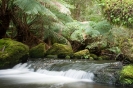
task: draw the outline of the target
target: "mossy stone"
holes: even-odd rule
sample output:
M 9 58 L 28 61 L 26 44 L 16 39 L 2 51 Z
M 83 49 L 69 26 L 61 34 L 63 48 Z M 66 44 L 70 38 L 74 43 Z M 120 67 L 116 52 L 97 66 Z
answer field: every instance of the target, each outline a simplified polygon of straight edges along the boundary
M 133 65 L 127 65 L 129 66 L 124 66 L 120 73 L 120 82 L 124 84 L 133 84 Z
M 103 58 L 102 57 L 98 57 L 98 60 L 103 60 Z
M 43 58 L 46 53 L 45 43 L 41 43 L 36 46 L 31 48 L 30 51 L 30 57 L 33 58 Z
M 94 60 L 94 58 L 92 57 L 90 57 L 89 60 Z
M 70 59 L 71 58 L 68 54 L 65 58 L 66 59 Z
M 2 38 L 4 39 L 0 39 L 0 68 L 3 68 L 10 67 L 20 62 L 21 60 L 22 62 L 23 57 L 25 57 L 26 55 L 27 59 L 28 59 L 27 55 L 28 57 L 29 53 L 29 47 L 28 46 L 24 44 L 13 40 L 8 38 Z M 25 59 L 26 59 L 26 58 L 23 58 Z
M 75 53 L 74 54 L 74 58 L 83 58 L 88 57 L 89 59 L 90 54 L 88 49 L 83 49 L 85 50 L 81 50 Z
M 46 58 L 48 58 L 57 59 L 57 55 L 47 55 Z
M 110 57 L 106 55 L 101 55 L 103 56 L 100 56 L 99 55 L 98 60 L 109 60 L 110 58 Z
M 51 48 L 47 50 L 47 55 L 62 55 L 66 56 L 67 55 L 72 55 L 73 53 L 72 47 L 68 45 L 60 44 L 58 43 L 54 43 Z
M 90 54 L 90 57 L 93 57 L 94 60 L 98 60 L 98 56 L 94 54 Z

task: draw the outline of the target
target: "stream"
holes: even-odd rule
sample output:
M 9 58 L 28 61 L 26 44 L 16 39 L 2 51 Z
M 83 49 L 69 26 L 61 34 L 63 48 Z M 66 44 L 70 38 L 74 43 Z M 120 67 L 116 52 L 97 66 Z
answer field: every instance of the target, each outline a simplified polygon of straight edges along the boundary
M 109 61 L 96 61 L 78 60 L 62 60 L 44 59 L 38 59 L 36 60 L 30 60 L 26 63 L 20 63 L 15 66 L 12 68 L 8 69 L 4 69 L 0 70 L 0 88 L 127 88 L 125 87 L 121 87 L 118 85 L 117 84 L 118 77 L 119 77 L 117 73 L 121 70 L 122 66 L 122 64 L 121 62 Z

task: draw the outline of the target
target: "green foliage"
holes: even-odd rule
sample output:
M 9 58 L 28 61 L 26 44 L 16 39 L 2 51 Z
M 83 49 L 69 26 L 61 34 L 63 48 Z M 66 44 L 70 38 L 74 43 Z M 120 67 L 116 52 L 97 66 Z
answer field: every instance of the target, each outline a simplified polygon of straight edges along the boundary
M 93 26 L 95 30 L 98 30 L 99 31 L 101 35 L 103 35 L 109 32 L 112 27 L 105 19 L 104 21 L 100 21 L 96 24 Z
M 108 49 L 116 54 L 120 54 L 121 52 L 120 48 L 118 47 L 112 47 Z
M 114 24 L 126 26 L 126 27 L 131 28 L 133 27 L 132 23 L 133 21 L 133 9 L 132 11 L 133 5 L 133 0 L 107 0 L 102 2 L 106 3 L 105 4 L 104 12 L 105 16 L 110 22 Z
M 111 32 L 113 36 L 110 42 L 110 47 L 111 51 L 116 52 L 118 55 L 120 53 L 125 55 L 129 57 L 127 58 L 130 58 L 131 62 L 133 60 L 132 57 L 133 57 L 132 52 L 132 45 L 133 47 L 132 43 L 133 39 L 132 41 L 132 30 L 122 27 L 120 27 L 114 26 L 111 31 Z
M 89 46 L 85 47 L 90 49 L 98 46 L 101 47 L 106 47 L 107 45 L 107 40 L 108 40 L 110 36 L 109 35 L 111 34 L 109 34 L 112 27 L 107 21 L 102 21 L 95 23 L 97 22 L 90 21 L 82 22 L 74 21 L 76 22 L 71 22 L 66 24 L 67 28 L 64 30 L 63 31 L 63 36 L 64 36 L 69 40 L 76 41 L 80 41 L 78 42 L 84 43 L 88 38 L 89 40 L 88 45 Z
M 66 44 L 66 42 L 68 42 L 61 34 L 62 29 L 64 29 L 65 25 L 64 25 L 65 23 L 73 21 L 73 20 L 70 15 L 71 13 L 69 9 L 70 5 L 62 0 L 22 0 L 11 0 L 6 3 L 8 7 L 4 9 L 6 9 L 11 12 L 12 17 L 9 29 L 10 29 L 12 30 L 7 31 L 7 36 L 12 38 L 16 38 L 17 35 L 18 37 L 18 30 L 19 30 L 23 32 L 22 35 L 26 36 L 22 42 L 29 42 L 28 39 L 33 38 L 33 37 L 42 41 L 48 38 L 48 37 L 52 37 L 57 42 L 62 42 Z M 30 35 L 27 31 L 31 31 L 29 32 L 31 33 Z M 0 5 L 2 4 L 1 2 Z M 14 28 L 12 29 L 10 28 Z M 28 30 L 26 31 L 24 30 Z M 28 33 L 25 33 L 26 32 Z
M 103 48 L 107 47 L 107 40 L 99 40 L 95 41 L 90 44 L 86 46 L 86 48 L 91 49 L 95 48 L 96 47 L 100 47 L 98 48 L 105 49 Z
M 99 5 L 98 0 L 64 0 L 74 6 L 75 7 L 71 9 L 72 15 L 73 18 L 79 21 L 86 21 L 87 20 L 92 21 L 96 21 L 96 22 L 100 21 L 104 19 L 101 12 L 102 12 L 102 11 Z

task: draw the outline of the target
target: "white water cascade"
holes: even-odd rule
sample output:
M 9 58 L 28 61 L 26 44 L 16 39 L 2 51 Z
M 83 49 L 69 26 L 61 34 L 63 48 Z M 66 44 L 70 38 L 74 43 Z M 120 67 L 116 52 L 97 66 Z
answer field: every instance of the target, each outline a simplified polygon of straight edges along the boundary
M 35 72 L 33 68 L 30 68 L 30 64 L 29 66 L 26 62 L 25 64 L 19 64 L 12 68 L 13 69 L 0 70 L 0 79 L 7 80 L 7 79 L 14 83 L 23 84 L 27 84 L 25 83 L 30 84 L 28 83 L 32 84 L 36 83 L 37 84 L 51 84 L 64 83 L 79 82 L 83 81 L 86 82 L 93 82 L 93 77 L 94 77 L 93 73 L 89 72 L 87 72 L 79 70 L 70 69 L 66 71 L 51 71 L 44 69 L 37 69 Z
M 115 88 L 117 87 L 110 86 L 110 87 L 106 85 L 96 84 L 98 81 L 98 83 L 109 84 L 115 84 L 115 83 L 117 79 L 117 74 L 116 74 L 121 68 L 122 67 L 121 62 L 101 61 L 96 61 L 78 60 L 62 60 L 44 59 L 39 59 L 35 60 L 30 60 L 26 63 L 22 64 L 21 63 L 17 65 L 10 69 L 6 69 L 0 70 L 0 88 Z

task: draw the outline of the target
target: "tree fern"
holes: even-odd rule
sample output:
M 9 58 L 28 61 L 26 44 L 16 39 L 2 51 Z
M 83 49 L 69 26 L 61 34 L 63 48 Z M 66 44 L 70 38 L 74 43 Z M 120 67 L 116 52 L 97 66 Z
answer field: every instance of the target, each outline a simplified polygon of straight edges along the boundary
M 15 4 L 25 12 L 28 14 L 33 14 L 31 15 L 36 14 L 34 15 L 38 14 L 45 15 L 51 17 L 55 19 L 56 19 L 58 18 L 54 15 L 56 14 L 53 14 L 50 10 L 45 7 L 45 5 L 43 5 L 39 2 L 36 0 L 15 0 L 14 3 Z M 44 1 L 44 3 L 45 3 L 45 2 Z

